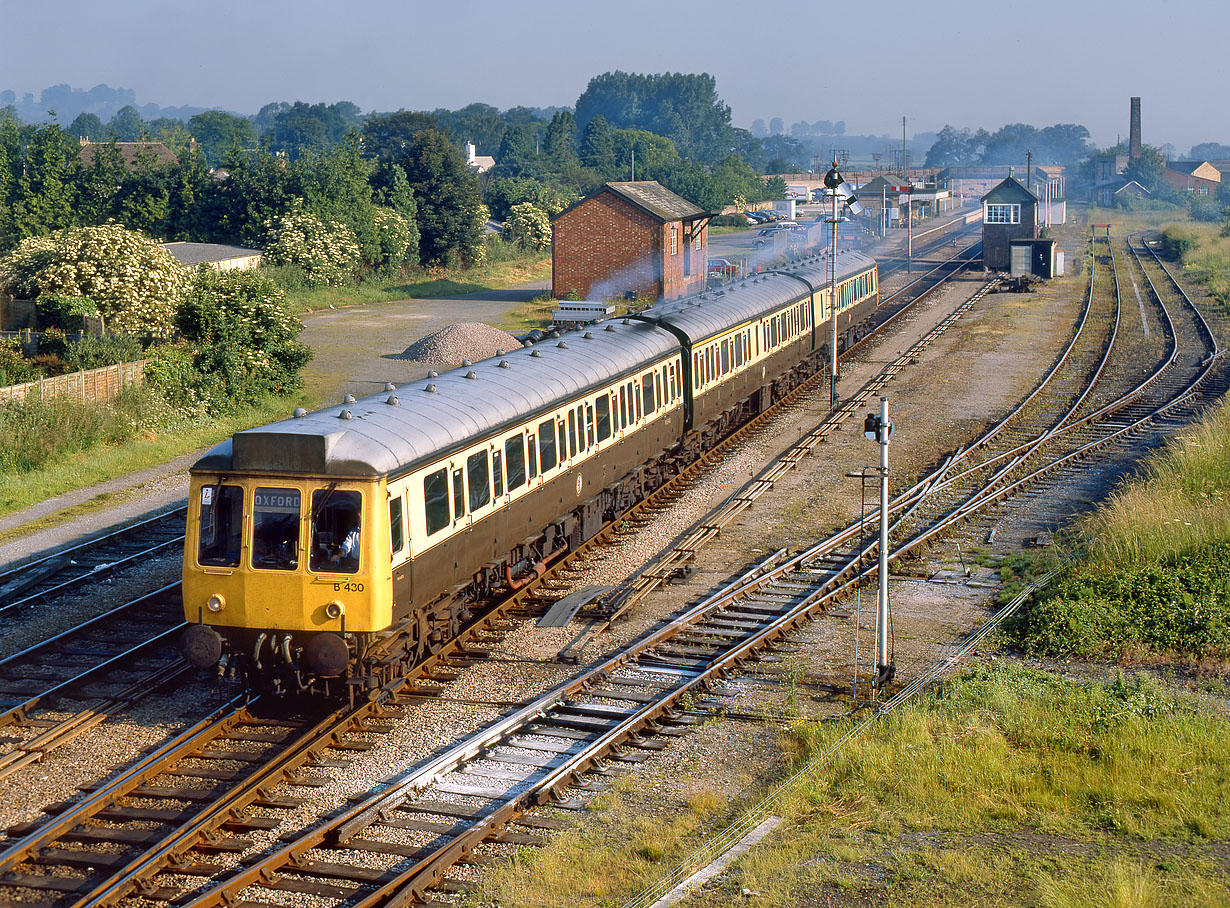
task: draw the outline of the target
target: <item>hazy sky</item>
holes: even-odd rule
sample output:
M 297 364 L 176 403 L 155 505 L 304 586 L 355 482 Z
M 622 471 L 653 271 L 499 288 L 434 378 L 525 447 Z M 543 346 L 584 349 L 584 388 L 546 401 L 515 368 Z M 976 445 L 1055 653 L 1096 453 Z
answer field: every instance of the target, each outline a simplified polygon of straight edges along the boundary
M 683 2 L 552 0 L 429 2 L 382 0 L 218 0 L 192 4 L 149 0 L 0 0 L 0 89 L 35 93 L 58 82 L 85 89 L 101 83 L 135 90 L 139 104 L 212 106 L 250 115 L 268 101 L 352 101 L 364 110 L 455 108 L 477 100 L 500 107 L 572 105 L 593 75 L 617 69 L 633 72 L 708 72 L 716 77 L 719 95 L 732 107 L 734 125 L 748 127 L 754 119 L 846 120 L 849 132 L 900 135 L 902 115 L 911 134 L 952 125 L 995 129 L 1007 122 L 1085 124 L 1102 147 L 1127 136 L 1130 95 L 1142 96 L 1144 142 L 1185 148 L 1198 141 L 1230 142 L 1228 91 L 1230 5 L 1218 0 L 1171 0 L 1165 4 L 1100 0 L 938 0 L 844 4 L 789 0 Z

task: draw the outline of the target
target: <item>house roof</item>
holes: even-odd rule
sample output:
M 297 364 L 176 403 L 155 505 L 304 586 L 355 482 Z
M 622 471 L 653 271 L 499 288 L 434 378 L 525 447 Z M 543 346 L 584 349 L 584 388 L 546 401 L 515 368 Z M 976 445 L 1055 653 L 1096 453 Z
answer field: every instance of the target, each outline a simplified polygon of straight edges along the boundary
M 114 145 L 124 163 L 131 169 L 136 169 L 144 157 L 150 158 L 155 165 L 177 165 L 178 160 L 174 153 L 161 142 L 115 142 Z M 88 167 L 93 165 L 101 151 L 113 143 L 95 143 L 83 138 L 79 154 L 82 164 Z
M 1122 192 L 1128 192 L 1139 195 L 1147 196 L 1152 195 L 1150 191 L 1140 183 L 1134 180 L 1125 179 L 1120 180 L 1121 184 L 1113 189 L 1113 194 L 1117 195 Z M 1108 186 L 1113 186 L 1116 184 L 1112 183 Z
M 1167 163 L 1167 169 L 1184 175 L 1216 181 L 1220 179 L 1221 171 L 1209 161 L 1172 161 Z
M 655 181 L 637 181 L 635 182 L 608 182 L 600 191 L 610 191 L 659 220 L 663 222 L 680 220 L 685 221 L 695 220 L 715 214 L 698 207 Z
M 1038 197 L 1013 177 L 1007 177 L 980 198 L 982 202 L 1004 203 L 1029 202 L 1037 203 Z
M 260 250 L 227 245 L 186 242 L 172 242 L 161 245 L 182 265 L 189 266 L 227 261 L 234 259 L 263 255 Z

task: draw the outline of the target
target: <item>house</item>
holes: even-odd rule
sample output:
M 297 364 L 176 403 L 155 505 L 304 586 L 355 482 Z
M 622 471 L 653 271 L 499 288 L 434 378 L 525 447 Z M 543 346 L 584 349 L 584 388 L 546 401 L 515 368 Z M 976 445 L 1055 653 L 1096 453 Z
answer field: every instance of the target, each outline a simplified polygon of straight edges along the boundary
M 125 165 L 131 170 L 135 170 L 147 161 L 157 167 L 173 166 L 179 163 L 175 154 L 161 142 L 133 142 L 95 143 L 84 137 L 80 139 L 79 157 L 82 165 L 88 168 L 94 166 L 100 154 L 113 145 Z
M 476 146 L 471 142 L 467 142 L 465 147 L 466 149 L 466 165 L 477 175 L 482 174 L 493 168 L 496 164 L 494 157 L 485 155 L 481 156 L 476 154 Z
M 1185 162 L 1169 161 L 1162 175 L 1166 182 L 1177 189 L 1207 196 L 1215 194 L 1221 182 L 1221 173 L 1212 163 L 1205 161 L 1189 161 Z
M 162 248 L 169 252 L 182 267 L 191 268 L 204 264 L 220 272 L 230 270 L 248 270 L 257 268 L 261 264 L 262 251 L 227 245 L 186 242 L 162 243 Z
M 705 211 L 654 181 L 610 182 L 553 218 L 553 286 L 556 297 L 574 295 L 583 299 L 635 298 L 649 301 L 683 296 L 706 289 L 708 252 L 708 223 L 715 212 Z
M 1011 240 L 1035 237 L 1036 233 L 1036 224 L 1038 197 L 1010 175 L 981 198 L 983 213 L 983 255 L 985 267 L 997 271 L 1007 271 L 1011 265 Z

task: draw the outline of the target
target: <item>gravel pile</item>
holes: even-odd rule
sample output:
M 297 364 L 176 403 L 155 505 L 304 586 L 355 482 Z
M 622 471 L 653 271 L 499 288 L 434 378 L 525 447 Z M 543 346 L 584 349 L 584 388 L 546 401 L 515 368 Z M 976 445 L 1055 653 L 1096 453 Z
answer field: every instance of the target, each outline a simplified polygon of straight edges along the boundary
M 510 350 L 522 347 L 521 342 L 507 332 L 482 323 L 461 323 L 447 326 L 419 340 L 405 349 L 397 358 L 439 366 L 451 366 L 459 364 L 464 360 L 476 361 L 494 356 L 498 350 Z

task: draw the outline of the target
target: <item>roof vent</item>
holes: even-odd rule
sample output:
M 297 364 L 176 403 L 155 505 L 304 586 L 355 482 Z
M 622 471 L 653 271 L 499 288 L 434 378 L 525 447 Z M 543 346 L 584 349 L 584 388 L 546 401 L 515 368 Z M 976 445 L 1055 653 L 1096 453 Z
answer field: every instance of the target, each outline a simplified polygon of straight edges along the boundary
M 605 331 L 610 332 L 614 332 L 615 330 L 614 326 L 611 324 L 607 324 L 604 329 Z
M 534 341 L 526 339 L 523 343 L 523 347 L 529 348 L 534 346 Z
M 469 367 L 473 365 L 472 361 L 468 359 L 464 359 L 460 362 L 462 367 Z
M 628 319 L 626 318 L 622 320 L 622 324 L 625 325 L 630 325 L 631 323 L 632 322 Z
M 352 394 L 346 394 L 342 403 L 347 404 L 352 404 L 356 402 L 356 397 Z
M 394 406 L 399 406 L 399 400 L 397 396 L 390 395 L 385 402 L 387 405 Z
M 430 378 L 434 378 L 438 377 L 438 372 L 435 370 L 429 370 L 427 377 Z
M 535 358 L 540 358 L 542 353 L 538 350 L 533 350 L 530 355 Z
M 583 339 L 593 339 L 593 335 L 592 332 L 588 331 L 583 334 Z
M 296 408 L 293 413 L 293 418 L 299 419 L 304 418 L 308 415 L 308 411 L 303 408 Z
M 424 391 L 431 393 L 438 393 L 437 388 L 434 383 L 430 383 L 425 386 Z
M 389 392 L 397 390 L 397 386 L 391 382 L 385 384 L 384 391 Z
M 465 378 L 475 380 L 477 379 L 477 375 L 475 371 L 470 371 L 466 373 Z
M 339 419 L 346 420 L 352 420 L 353 418 L 352 412 L 348 409 L 344 409 L 339 414 Z
M 495 352 L 495 356 L 502 357 L 506 355 L 506 351 L 503 349 L 497 349 Z
M 509 360 L 503 358 L 498 365 L 499 368 L 508 369 L 510 368 Z
M 557 345 L 557 347 L 563 349 L 567 349 L 567 344 L 565 341 L 561 340 Z
M 559 338 L 561 334 L 559 330 L 552 330 L 550 333 L 550 337 L 555 338 Z

